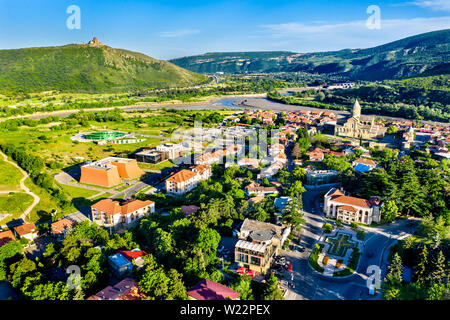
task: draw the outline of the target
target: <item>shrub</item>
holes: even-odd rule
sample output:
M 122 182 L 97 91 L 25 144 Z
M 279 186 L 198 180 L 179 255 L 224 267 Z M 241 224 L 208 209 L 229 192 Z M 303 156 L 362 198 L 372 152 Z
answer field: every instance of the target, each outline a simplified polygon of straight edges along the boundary
M 331 224 L 330 223 L 326 223 L 322 225 L 322 229 L 327 233 L 330 233 L 331 232 L 333 228 Z

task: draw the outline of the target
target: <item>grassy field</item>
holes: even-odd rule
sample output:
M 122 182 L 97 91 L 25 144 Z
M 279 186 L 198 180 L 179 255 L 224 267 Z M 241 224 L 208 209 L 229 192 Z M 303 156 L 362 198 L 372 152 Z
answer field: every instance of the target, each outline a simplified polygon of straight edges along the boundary
M 156 164 L 142 163 L 140 163 L 138 164 L 141 169 L 150 170 L 160 171 L 166 168 L 169 168 L 174 166 L 174 165 L 170 160 L 166 160 Z
M 0 160 L 0 173 L 1 177 L 0 184 L 0 191 L 9 191 L 20 190 L 20 181 L 23 177 L 23 175 L 20 171 L 19 169 L 8 163 L 3 160 Z
M 64 185 L 60 185 L 60 186 L 67 194 L 73 198 L 78 198 L 82 197 L 85 198 L 89 198 L 99 193 L 98 191 L 81 188 L 72 186 Z
M 0 195 L 0 213 L 6 213 L 10 214 L 9 216 L 1 220 L 0 219 L 0 224 L 3 224 L 15 219 L 16 219 L 31 205 L 33 201 L 33 197 L 25 193 L 21 192 L 15 192 L 8 194 L 4 195 Z

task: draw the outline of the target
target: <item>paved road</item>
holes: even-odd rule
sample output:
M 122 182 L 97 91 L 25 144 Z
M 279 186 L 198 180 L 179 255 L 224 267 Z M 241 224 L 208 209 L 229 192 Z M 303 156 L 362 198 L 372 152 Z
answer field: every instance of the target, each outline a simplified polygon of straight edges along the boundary
M 40 201 L 40 197 L 33 193 L 25 184 L 25 180 L 29 177 L 27 172 L 26 172 L 21 168 L 14 162 L 9 160 L 7 156 L 2 152 L 0 151 L 1 156 L 3 157 L 5 162 L 9 163 L 19 169 L 22 174 L 24 175 L 22 179 L 20 181 L 20 188 L 26 193 L 32 196 L 33 198 L 33 203 L 22 213 L 18 219 L 24 221 L 25 221 L 25 219 L 33 209 Z M 0 227 L 6 228 L 6 225 Z M 17 190 L 13 190 L 15 191 L 10 191 L 13 192 L 17 192 Z
M 287 278 L 296 288 L 291 288 L 286 295 L 286 299 L 299 300 L 355 300 L 362 299 L 366 300 L 381 299 L 381 294 L 374 296 L 369 296 L 366 282 L 368 277 L 366 273 L 368 266 L 373 265 L 381 266 L 382 271 L 381 280 L 385 276 L 388 265 L 387 260 L 390 245 L 395 244 L 397 240 L 408 236 L 413 233 L 415 226 L 407 226 L 411 223 L 417 225 L 418 221 L 402 219 L 391 225 L 376 228 L 364 227 L 366 234 L 364 247 L 356 273 L 346 278 L 329 278 L 314 271 L 308 263 L 308 259 L 314 245 L 322 234 L 321 226 L 326 220 L 321 211 L 320 205 L 322 198 L 318 196 L 326 190 L 307 191 L 303 195 L 304 217 L 306 221 L 306 225 L 302 227 L 300 245 L 305 248 L 305 252 L 291 251 L 282 252 L 293 265 L 294 281 L 290 280 L 290 274 Z

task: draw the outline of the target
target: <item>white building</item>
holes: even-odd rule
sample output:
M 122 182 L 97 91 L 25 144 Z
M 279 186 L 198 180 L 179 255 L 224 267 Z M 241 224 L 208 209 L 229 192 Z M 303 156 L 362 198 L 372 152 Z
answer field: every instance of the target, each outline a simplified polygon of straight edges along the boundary
M 145 201 L 137 200 L 133 200 L 126 202 L 122 205 L 117 201 L 110 199 L 103 199 L 91 206 L 91 220 L 101 226 L 108 227 L 114 227 L 123 226 L 125 227 L 132 224 L 143 217 L 146 216 L 155 211 L 155 202 L 149 200 Z
M 363 223 L 368 225 L 374 222 L 379 222 L 381 219 L 381 209 L 382 205 L 380 199 L 376 197 L 372 197 L 368 200 L 365 199 L 347 196 L 340 189 L 332 188 L 324 195 L 324 212 L 326 216 L 338 219 L 345 223 L 350 224 L 353 222 Z
M 156 148 L 157 151 L 160 151 L 165 153 L 167 159 L 175 159 L 181 156 L 183 152 L 184 148 L 182 144 L 164 143 L 165 144 L 158 145 Z
M 207 180 L 212 174 L 211 167 L 208 165 L 204 165 L 202 164 L 191 167 L 189 170 L 185 169 L 182 170 L 169 177 L 165 182 L 166 190 L 168 194 L 178 195 L 182 195 L 192 190 L 197 186 L 200 181 Z

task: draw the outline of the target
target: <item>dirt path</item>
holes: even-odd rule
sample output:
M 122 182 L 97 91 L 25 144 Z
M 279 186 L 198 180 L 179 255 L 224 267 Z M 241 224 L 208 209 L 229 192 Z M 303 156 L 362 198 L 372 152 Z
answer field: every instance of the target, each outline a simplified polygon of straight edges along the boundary
M 20 181 L 20 188 L 26 193 L 32 196 L 33 198 L 33 202 L 21 215 L 18 219 L 22 219 L 24 222 L 26 217 L 30 214 L 33 209 L 40 201 L 40 197 L 35 194 L 26 186 L 24 182 L 29 176 L 27 173 L 14 162 L 10 161 L 6 155 L 2 152 L 0 151 L 1 156 L 3 157 L 5 161 L 9 163 L 19 169 L 24 176 Z M 17 192 L 17 190 L 13 190 L 9 191 L 2 191 L 2 193 L 11 192 Z

